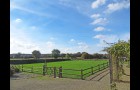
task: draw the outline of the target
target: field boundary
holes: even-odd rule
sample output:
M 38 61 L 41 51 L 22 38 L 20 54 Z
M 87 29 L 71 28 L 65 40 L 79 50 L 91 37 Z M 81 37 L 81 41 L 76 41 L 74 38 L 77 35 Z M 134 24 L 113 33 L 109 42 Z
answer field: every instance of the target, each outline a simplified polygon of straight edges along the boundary
M 73 69 L 63 68 L 62 66 L 58 67 L 47 67 L 47 65 L 42 65 L 42 67 L 26 66 L 22 65 L 24 64 L 20 65 L 12 65 L 12 67 L 15 67 L 20 69 L 20 71 L 24 72 L 28 72 L 38 74 L 42 74 L 43 76 L 47 75 L 52 76 L 55 78 L 57 77 L 62 78 L 68 78 L 81 79 L 83 80 L 88 77 L 96 73 L 105 69 L 109 67 L 109 63 L 107 62 L 108 63 L 99 64 L 93 67 L 91 67 L 84 69 Z M 80 74 L 66 73 L 69 72 L 70 71 L 74 72 L 78 72 Z M 67 72 L 63 72 L 66 71 L 67 71 Z M 74 78 L 75 77 L 77 78 Z

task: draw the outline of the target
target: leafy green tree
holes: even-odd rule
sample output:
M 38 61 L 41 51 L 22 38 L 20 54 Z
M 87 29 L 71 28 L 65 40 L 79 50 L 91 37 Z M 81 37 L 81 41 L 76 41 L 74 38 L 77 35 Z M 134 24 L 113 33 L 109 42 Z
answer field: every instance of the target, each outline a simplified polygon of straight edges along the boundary
M 94 53 L 96 54 L 93 54 L 93 58 L 98 58 L 99 60 L 100 56 L 98 53 Z
M 32 53 L 32 55 L 35 59 L 39 59 L 41 55 L 40 51 L 36 50 L 35 49 Z
M 119 40 L 118 43 L 115 44 L 107 48 L 106 47 L 106 51 L 110 54 L 113 54 L 117 57 L 128 57 L 129 60 L 130 56 L 130 39 L 128 42 L 121 40 Z
M 76 55 L 76 57 L 81 57 L 82 54 L 79 52 L 77 52 Z
M 53 49 L 52 52 L 52 58 L 53 56 L 56 60 L 60 55 L 60 51 L 57 49 Z
M 93 58 L 102 59 L 107 59 L 107 55 L 105 54 L 94 53 L 93 56 Z
M 93 59 L 93 55 L 89 54 L 88 59 Z
M 86 59 L 90 58 L 89 57 L 89 54 L 85 52 L 83 52 L 81 56 L 81 58 Z
M 68 59 L 70 59 L 70 54 L 68 53 L 64 56 Z
M 72 54 L 70 54 L 71 59 L 76 59 L 76 54 L 74 53 Z

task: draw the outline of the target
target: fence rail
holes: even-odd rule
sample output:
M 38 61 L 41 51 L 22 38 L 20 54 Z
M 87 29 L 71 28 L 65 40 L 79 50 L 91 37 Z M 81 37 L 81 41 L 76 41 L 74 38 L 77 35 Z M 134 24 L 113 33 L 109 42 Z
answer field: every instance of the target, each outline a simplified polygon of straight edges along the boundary
M 81 71 L 77 69 L 62 69 L 64 70 L 68 70 L 77 71 Z

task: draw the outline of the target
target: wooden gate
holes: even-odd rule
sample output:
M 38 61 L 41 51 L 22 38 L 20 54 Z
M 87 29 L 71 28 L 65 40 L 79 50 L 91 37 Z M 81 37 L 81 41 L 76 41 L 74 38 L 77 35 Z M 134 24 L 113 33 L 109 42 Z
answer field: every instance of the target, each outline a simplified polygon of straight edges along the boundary
M 47 75 L 51 76 L 55 78 L 57 77 L 62 78 L 62 67 L 57 68 L 59 67 L 48 67 L 44 65 L 43 68 L 43 75 Z

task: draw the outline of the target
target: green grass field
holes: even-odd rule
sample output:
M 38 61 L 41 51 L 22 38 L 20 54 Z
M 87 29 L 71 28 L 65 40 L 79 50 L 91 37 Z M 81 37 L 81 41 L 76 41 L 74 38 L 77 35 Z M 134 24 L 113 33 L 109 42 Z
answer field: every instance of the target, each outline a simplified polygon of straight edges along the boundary
M 62 72 L 63 74 L 62 75 L 63 77 L 74 78 L 81 78 L 81 71 L 79 70 L 84 69 L 96 66 L 100 64 L 106 63 L 109 61 L 107 60 L 74 60 L 70 61 L 66 61 L 56 62 L 51 62 L 47 63 L 47 67 L 57 67 L 57 70 L 61 65 L 63 69 Z M 42 68 L 44 64 L 45 63 L 35 63 L 33 64 L 25 64 L 23 65 L 24 69 L 25 70 L 29 69 L 30 72 L 31 70 L 31 68 L 33 65 L 34 73 L 42 74 Z M 89 70 L 86 70 L 82 73 L 84 74 L 91 71 L 91 69 L 87 69 Z M 80 71 L 68 70 L 63 70 L 65 69 L 75 69 Z M 92 69 L 95 70 L 99 67 L 95 67 L 95 68 Z M 83 77 L 85 77 L 89 76 L 88 74 Z M 48 70 L 48 72 L 49 74 L 51 70 Z M 73 75 L 66 75 L 68 74 L 75 74 Z M 34 71 L 37 70 L 38 70 L 38 72 Z M 39 67 L 41 68 L 38 68 Z M 57 71 L 58 73 L 58 70 Z

